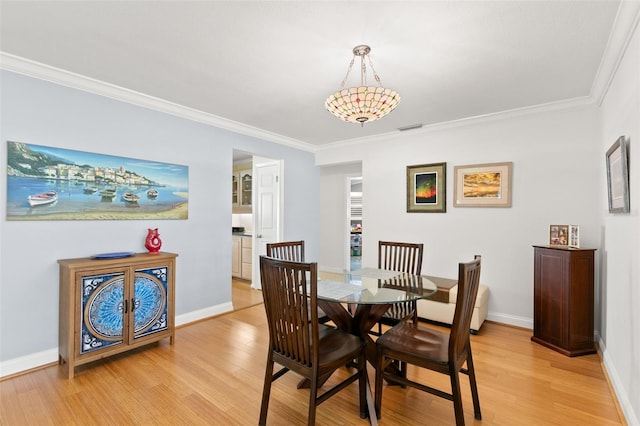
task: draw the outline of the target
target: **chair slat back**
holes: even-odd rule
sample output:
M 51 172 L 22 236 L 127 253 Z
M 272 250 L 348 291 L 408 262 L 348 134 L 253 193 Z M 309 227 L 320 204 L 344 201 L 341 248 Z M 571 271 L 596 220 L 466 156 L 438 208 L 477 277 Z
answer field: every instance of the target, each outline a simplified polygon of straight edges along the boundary
M 387 270 L 403 272 L 419 275 L 421 274 L 424 244 L 397 242 L 379 241 L 378 260 L 378 268 Z
M 449 359 L 458 362 L 463 362 L 466 358 L 465 352 L 469 347 L 469 334 L 470 324 L 477 297 L 479 287 L 481 267 L 481 257 L 477 255 L 473 261 L 459 264 L 458 290 L 455 310 L 451 328 L 449 344 Z
M 379 241 L 378 260 L 378 268 L 388 270 L 403 272 L 417 275 L 421 274 L 424 244 L 420 243 L 414 243 Z M 385 317 L 400 320 L 413 315 L 415 320 L 417 317 L 415 301 L 406 303 L 397 303 L 392 305 L 384 315 Z M 419 285 L 415 282 L 409 282 L 393 282 L 388 285 L 396 288 Z M 405 287 L 400 289 L 406 290 Z
M 304 240 L 299 241 L 295 241 L 272 243 L 268 243 L 266 246 L 266 255 L 278 259 L 300 262 L 304 262 L 305 257 L 304 252 Z
M 305 263 L 280 260 L 261 255 L 260 260 L 260 270 L 264 304 L 268 323 L 270 348 L 285 357 L 305 366 L 310 367 L 318 358 L 317 350 L 318 346 L 317 273 L 317 263 Z M 316 350 L 315 354 L 312 348 Z

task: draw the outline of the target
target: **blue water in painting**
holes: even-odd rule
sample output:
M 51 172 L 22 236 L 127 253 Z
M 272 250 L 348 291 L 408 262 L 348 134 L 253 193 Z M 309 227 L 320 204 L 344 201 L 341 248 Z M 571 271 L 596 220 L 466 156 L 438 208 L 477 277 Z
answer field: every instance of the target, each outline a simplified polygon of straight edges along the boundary
M 7 217 L 17 217 L 31 215 L 59 213 L 127 212 L 136 213 L 165 211 L 189 200 L 174 193 L 178 192 L 187 193 L 188 187 L 162 186 L 142 186 L 116 185 L 117 195 L 111 199 L 101 197 L 100 191 L 106 188 L 113 188 L 113 185 L 96 186 L 93 182 L 88 182 L 7 176 L 8 180 L 7 205 Z M 53 204 L 30 207 L 27 196 L 55 190 L 58 194 L 58 200 Z M 121 195 L 126 192 L 135 194 L 140 197 L 137 203 L 128 203 L 122 200 Z M 152 188 L 158 191 L 158 198 L 152 199 L 147 196 L 147 191 Z M 85 187 L 97 187 L 97 191 L 92 194 L 85 193 Z

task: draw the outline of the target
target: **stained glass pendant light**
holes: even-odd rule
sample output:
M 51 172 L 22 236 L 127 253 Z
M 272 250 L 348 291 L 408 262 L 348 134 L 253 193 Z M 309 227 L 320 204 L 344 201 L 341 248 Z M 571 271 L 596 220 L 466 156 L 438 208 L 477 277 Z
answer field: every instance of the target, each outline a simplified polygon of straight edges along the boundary
M 336 117 L 347 122 L 358 123 L 362 125 L 367 122 L 380 119 L 396 108 L 400 100 L 399 94 L 393 90 L 383 87 L 369 56 L 371 49 L 368 45 L 359 45 L 353 48 L 353 56 L 346 75 L 342 82 L 338 91 L 329 96 L 325 102 L 325 107 Z M 354 64 L 356 56 L 360 57 L 361 86 L 344 88 L 345 83 Z M 367 60 L 378 86 L 368 86 L 366 82 L 366 68 L 365 57 Z

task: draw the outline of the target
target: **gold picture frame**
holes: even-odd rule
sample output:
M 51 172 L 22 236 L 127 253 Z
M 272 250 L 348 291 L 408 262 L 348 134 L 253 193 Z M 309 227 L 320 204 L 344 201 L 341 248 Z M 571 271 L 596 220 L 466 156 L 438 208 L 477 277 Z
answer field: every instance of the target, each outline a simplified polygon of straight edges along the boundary
M 442 213 L 446 212 L 446 162 L 437 163 L 407 166 L 407 212 L 412 213 L 414 212 L 425 213 L 431 212 Z
M 454 207 L 511 207 L 512 179 L 512 174 L 513 162 L 494 163 L 456 166 L 454 168 Z

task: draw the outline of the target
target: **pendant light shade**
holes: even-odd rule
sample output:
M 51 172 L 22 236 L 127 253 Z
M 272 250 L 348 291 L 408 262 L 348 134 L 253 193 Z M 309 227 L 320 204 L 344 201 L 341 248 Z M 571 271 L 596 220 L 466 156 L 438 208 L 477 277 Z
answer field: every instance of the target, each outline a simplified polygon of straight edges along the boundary
M 353 56 L 346 75 L 338 91 L 329 96 L 324 104 L 327 110 L 341 120 L 348 122 L 364 124 L 364 123 L 377 120 L 383 117 L 393 110 L 398 105 L 400 98 L 398 93 L 382 86 L 379 78 L 368 55 L 371 49 L 365 45 L 358 45 L 353 50 Z M 356 87 L 343 88 L 355 61 L 357 55 L 361 60 L 361 85 Z M 366 57 L 378 86 L 370 86 L 366 84 L 366 68 L 365 57 Z

